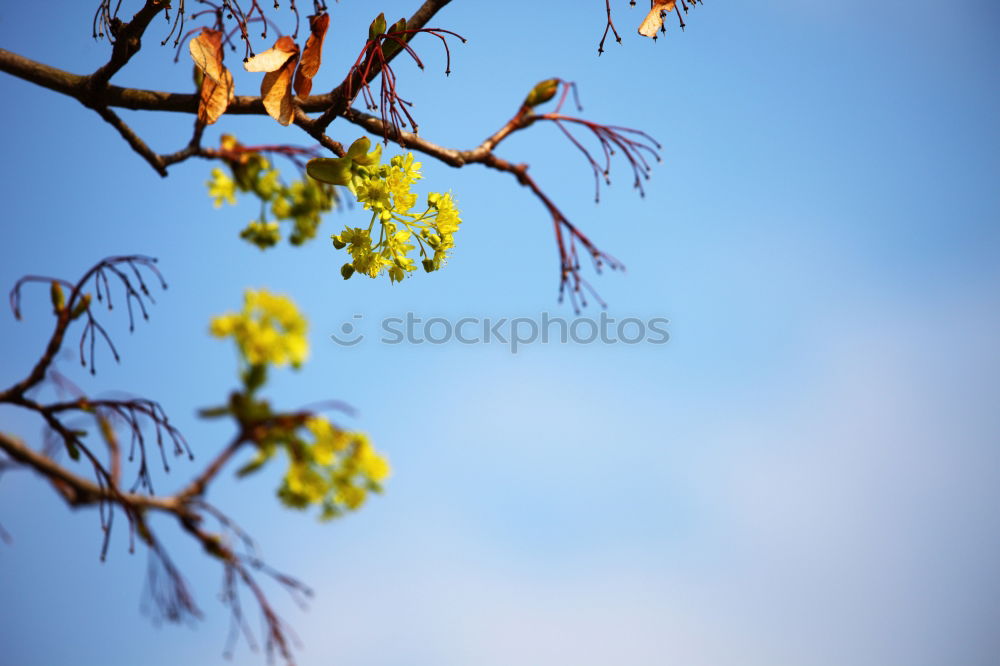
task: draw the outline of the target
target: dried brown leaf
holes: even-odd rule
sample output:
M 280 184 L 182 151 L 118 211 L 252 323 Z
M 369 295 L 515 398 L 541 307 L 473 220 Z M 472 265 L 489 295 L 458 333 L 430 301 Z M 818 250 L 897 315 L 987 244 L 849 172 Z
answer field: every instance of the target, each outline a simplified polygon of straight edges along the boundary
M 291 58 L 298 55 L 299 48 L 289 36 L 283 36 L 278 39 L 272 48 L 257 54 L 244 62 L 244 69 L 249 72 L 264 72 L 269 73 L 277 71 Z
M 295 77 L 294 88 L 297 95 L 304 98 L 310 94 L 312 86 L 312 80 L 320 68 L 323 43 L 330 21 L 329 14 L 323 13 L 309 17 L 310 29 L 311 33 L 307 41 L 303 51 L 300 65 Z
M 203 28 L 202 33 L 189 41 L 189 52 L 196 66 L 202 71 L 204 75 L 219 83 L 222 79 L 222 71 L 225 69 L 222 62 L 223 55 L 222 40 L 223 36 L 222 32 Z
M 294 109 L 292 97 L 292 79 L 298 59 L 297 55 L 288 60 L 279 70 L 265 74 L 261 87 L 261 93 L 265 110 L 282 125 L 287 125 L 291 123 L 294 113 Z
M 223 67 L 221 82 L 215 82 L 207 76 L 204 77 L 200 93 L 200 99 L 198 111 L 198 120 L 207 125 L 214 124 L 225 111 L 234 97 L 234 82 L 231 72 Z
M 265 109 L 269 115 L 283 125 L 290 125 L 294 114 L 294 108 L 292 100 L 292 80 L 297 58 L 291 58 L 280 69 L 266 74 L 262 83 L 261 92 Z
M 676 0 L 651 0 L 651 4 L 652 8 L 643 21 L 638 30 L 639 34 L 645 36 L 655 38 L 663 23 L 661 12 L 665 11 L 669 12 L 675 8 Z
M 199 96 L 198 119 L 206 125 L 215 123 L 225 111 L 234 96 L 234 84 L 232 74 L 223 64 L 222 32 L 207 29 L 189 42 L 189 51 L 196 66 L 203 74 Z
M 279 38 L 271 49 L 260 53 L 244 62 L 245 70 L 252 72 L 266 72 L 261 84 L 261 95 L 264 107 L 268 114 L 284 126 L 291 123 L 294 113 L 292 98 L 292 79 L 299 57 L 299 48 L 290 37 L 284 36 Z

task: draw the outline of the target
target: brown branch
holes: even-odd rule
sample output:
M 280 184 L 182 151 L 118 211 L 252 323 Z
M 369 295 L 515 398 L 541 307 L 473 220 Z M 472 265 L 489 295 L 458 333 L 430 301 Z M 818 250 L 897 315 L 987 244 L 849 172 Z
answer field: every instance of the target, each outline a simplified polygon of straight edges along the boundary
M 389 139 L 407 147 L 412 148 L 436 158 L 452 167 L 461 167 L 468 163 L 467 155 L 472 151 L 461 151 L 443 147 L 425 139 L 411 132 L 392 127 L 382 122 L 382 120 L 372 115 L 349 108 L 344 111 L 343 117 L 352 123 L 361 127 L 371 133 L 379 135 L 386 133 Z
M 122 502 L 136 509 L 152 509 L 176 513 L 180 508 L 180 503 L 175 497 L 150 495 L 135 493 L 122 493 L 113 497 L 109 490 L 86 478 L 73 473 L 50 458 L 28 446 L 21 439 L 0 432 L 0 448 L 13 459 L 33 469 L 49 480 L 55 479 L 73 490 L 73 499 L 70 503 L 75 506 L 95 504 L 104 501 Z
M 613 22 L 610 0 L 605 0 L 607 21 L 606 26 L 598 47 L 598 55 L 603 54 L 605 42 L 608 36 L 609 31 L 613 32 L 615 38 L 617 43 L 621 44 L 622 40 Z
M 88 296 L 81 295 L 84 287 L 92 283 L 96 294 L 111 306 L 110 275 L 122 283 L 130 316 L 134 300 L 146 315 L 141 295 L 150 297 L 140 266 L 160 277 L 151 258 L 135 255 L 105 259 L 87 271 L 77 283 L 31 275 L 19 279 L 11 293 L 11 306 L 19 317 L 23 286 L 30 283 L 52 283 L 52 297 L 56 327 L 44 352 L 25 379 L 0 393 L 0 402 L 25 409 L 40 415 L 57 441 L 61 439 L 70 458 L 91 464 L 93 480 L 56 461 L 56 448 L 47 446 L 37 451 L 12 434 L 0 433 L 0 449 L 5 467 L 14 464 L 34 470 L 49 482 L 71 507 L 97 506 L 103 533 L 101 556 L 103 561 L 109 545 L 113 519 L 120 509 L 128 520 L 130 541 L 133 546 L 136 535 L 147 544 L 157 565 L 150 568 L 149 594 L 165 618 L 177 621 L 189 616 L 200 616 L 186 583 L 149 526 L 146 514 L 155 511 L 171 515 L 207 552 L 222 561 L 227 581 L 227 602 L 235 616 L 242 617 L 236 587 L 245 586 L 252 594 L 264 620 L 265 646 L 292 664 L 290 630 L 279 617 L 253 574 L 262 572 L 296 595 L 311 593 L 299 582 L 266 566 L 254 553 L 248 535 L 238 532 L 247 555 L 227 546 L 221 537 L 204 529 L 206 518 L 215 518 L 226 531 L 239 530 L 226 515 L 204 503 L 201 495 L 243 443 L 265 435 L 255 431 L 257 424 L 241 425 L 240 434 L 177 494 L 164 496 L 153 493 L 146 457 L 145 438 L 153 436 L 168 469 L 162 440 L 173 441 L 175 454 L 192 453 L 159 404 L 142 398 L 90 400 L 77 389 L 73 400 L 44 404 L 24 395 L 44 380 L 72 322 L 82 318 L 86 332 L 94 325 Z M 130 492 L 121 488 L 122 451 L 116 430 L 116 421 L 131 435 L 133 448 L 139 450 L 139 475 Z M 73 429 L 60 419 L 77 413 L 93 416 L 107 448 L 105 464 L 84 442 L 85 431 Z M 275 417 L 299 425 L 310 415 L 304 411 Z M 55 377 L 57 387 L 64 384 Z M 144 435 L 144 427 L 153 431 Z M 67 298 L 63 289 L 71 290 Z
M 444 147 L 428 140 L 414 133 L 392 127 L 375 116 L 349 108 L 343 114 L 344 118 L 374 134 L 386 134 L 389 139 L 409 148 L 415 149 L 456 168 L 473 163 L 482 163 L 488 165 L 488 157 L 496 146 L 513 132 L 526 128 L 535 122 L 536 117 L 530 114 L 530 108 L 523 107 L 507 123 L 476 147 L 468 150 L 458 150 Z
M 95 80 L 105 82 L 127 62 L 122 55 L 116 67 L 107 69 L 103 67 L 90 76 L 83 76 L 32 60 L 13 52 L 0 48 L 0 70 L 38 85 L 75 98 L 83 102 L 88 95 L 96 96 L 92 103 L 135 110 L 147 110 L 171 112 L 197 113 L 199 98 L 198 94 L 174 93 L 106 85 L 98 90 L 90 90 Z M 326 111 L 336 104 L 345 91 L 341 86 L 330 93 L 310 96 L 297 100 L 299 108 L 308 113 Z M 226 113 L 238 115 L 266 115 L 260 96 L 236 96 L 227 108 Z M 407 21 L 407 30 L 417 30 L 423 28 L 433 15 L 451 0 L 429 0 Z M 166 7 L 155 0 L 147 0 L 147 7 Z M 372 79 L 379 73 L 373 68 L 368 77 Z M 329 121 L 319 127 L 324 130 Z M 396 53 L 386 59 L 391 60 Z
M 136 152 L 141 156 L 163 177 L 167 176 L 166 168 L 159 156 L 149 148 L 143 140 L 109 108 L 103 99 L 105 91 L 112 76 L 122 69 L 141 48 L 141 38 L 152 19 L 160 12 L 168 8 L 170 0 L 146 0 L 144 6 L 136 13 L 131 21 L 123 25 L 116 21 L 111 24 L 113 42 L 112 53 L 109 60 L 88 77 L 82 77 L 76 87 L 76 98 L 86 106 L 92 108 L 107 122 L 114 127 L 132 148 Z
M 330 94 L 314 96 L 298 101 L 293 122 L 324 147 L 339 156 L 345 155 L 344 146 L 327 135 L 325 130 L 333 115 L 339 115 L 369 132 L 431 156 L 455 168 L 475 163 L 510 173 L 545 205 L 553 218 L 560 255 L 560 293 L 564 294 L 571 282 L 570 294 L 577 309 L 576 297 L 582 286 L 591 289 L 580 276 L 575 244 L 581 242 L 599 270 L 603 265 L 622 269 L 620 263 L 597 249 L 554 205 L 527 174 L 527 165 L 511 163 L 496 156 L 493 151 L 509 135 L 542 120 L 552 121 L 585 156 L 595 175 L 595 194 L 599 192 L 599 178 L 608 179 L 611 155 L 618 149 L 632 166 L 635 186 L 642 191 L 642 179 L 648 178 L 649 166 L 641 154 L 645 150 L 658 160 L 655 149 L 660 146 L 646 134 L 626 128 L 603 125 L 559 114 L 573 86 L 565 81 L 555 114 L 535 114 L 533 107 L 523 104 L 512 118 L 475 148 L 464 150 L 447 148 L 402 129 L 398 124 L 351 108 L 349 104 L 350 90 L 358 90 L 363 83 L 372 80 L 392 58 L 408 48 L 402 39 L 401 48 L 389 51 L 383 60 L 365 68 L 363 76 L 359 67 L 353 68 L 347 79 Z M 81 77 L 49 67 L 0 49 L 0 69 L 25 79 L 78 98 L 81 93 Z M 198 96 L 110 87 L 105 92 L 103 103 L 152 110 L 197 112 Z M 198 127 L 188 146 L 170 155 L 156 155 L 143 144 L 129 143 L 156 168 L 179 162 L 190 157 L 217 158 L 217 152 L 201 148 Z M 601 165 L 567 129 L 563 123 L 577 124 L 588 129 L 599 141 L 604 160 Z M 419 30 L 449 0 L 428 0 L 410 19 L 406 29 Z M 227 113 L 260 114 L 265 113 L 260 97 L 238 97 L 230 104 Z M 310 118 L 306 113 L 317 108 L 326 109 L 320 117 Z M 637 141 L 622 132 L 632 134 L 645 141 Z
M 647 177 L 648 167 L 638 153 L 638 148 L 651 149 L 629 140 L 617 131 L 628 129 L 601 125 L 557 114 L 535 114 L 530 106 L 522 106 L 512 118 L 475 148 L 460 150 L 445 147 L 388 123 L 374 116 L 346 106 L 341 113 L 342 117 L 367 131 L 428 155 L 456 168 L 475 163 L 513 174 L 520 184 L 529 188 L 553 215 L 557 229 L 566 228 L 572 239 L 583 241 L 584 237 L 560 212 L 557 216 L 539 188 L 530 186 L 525 178 L 527 166 L 514 164 L 496 156 L 492 151 L 510 134 L 528 127 L 540 120 L 578 123 L 588 128 L 600 140 L 605 159 L 609 158 L 612 144 L 620 148 L 633 167 L 636 186 L 641 188 L 641 178 Z M 44 65 L 0 49 L 0 69 L 38 84 L 72 96 L 79 96 L 81 77 Z M 105 100 L 107 104 L 152 110 L 197 112 L 198 98 L 191 95 L 109 87 Z M 327 107 L 338 93 L 339 88 L 329 95 L 312 96 L 299 102 L 293 122 L 338 157 L 345 154 L 343 146 L 325 133 L 324 117 L 310 118 L 305 112 Z M 187 147 L 171 155 L 156 157 L 164 167 L 191 157 L 214 158 L 216 153 L 199 147 L 200 134 L 195 136 Z M 565 290 L 567 269 L 580 286 L 578 264 L 572 258 L 572 248 L 566 249 L 563 244 L 566 239 L 557 233 L 561 260 L 561 291 Z M 237 97 L 226 113 L 265 114 L 260 97 Z M 585 244 L 598 267 L 605 264 L 615 268 L 622 265 L 591 247 L 588 240 Z M 597 177 L 607 175 L 607 163 L 600 166 L 570 134 L 569 139 L 582 150 Z M 423 23 L 447 2 L 427 2 L 418 13 Z M 565 85 L 559 108 L 570 89 Z M 648 135 L 637 133 L 657 146 Z
M 19 438 L 0 432 L 0 447 L 12 460 L 32 468 L 53 483 L 70 505 L 77 506 L 107 502 L 118 505 L 132 517 L 140 535 L 160 562 L 167 576 L 165 594 L 155 595 L 156 581 L 150 580 L 156 604 L 164 607 L 163 612 L 168 619 L 179 621 L 186 615 L 200 616 L 184 580 L 150 529 L 144 515 L 145 510 L 156 510 L 172 515 L 184 530 L 196 540 L 206 552 L 220 560 L 226 573 L 226 594 L 223 600 L 230 608 L 235 618 L 242 623 L 242 614 L 235 585 L 240 582 L 250 590 L 262 614 L 265 630 L 265 644 L 269 653 L 277 651 L 288 664 L 293 663 L 289 639 L 290 629 L 277 614 L 264 591 L 253 575 L 253 570 L 260 571 L 272 578 L 294 595 L 311 595 L 311 590 L 295 579 L 271 569 L 252 553 L 241 554 L 223 542 L 221 537 L 200 527 L 208 516 L 214 517 L 226 530 L 237 531 L 241 541 L 252 549 L 252 541 L 225 514 L 199 500 L 196 496 L 181 494 L 163 497 L 142 494 L 114 492 L 68 470 L 50 458 L 25 445 Z M 224 451 L 209 468 L 217 471 L 229 457 Z M 203 475 L 198 478 L 207 481 L 212 477 Z
M 119 132 L 133 150 L 145 159 L 161 177 L 166 177 L 168 173 L 163 159 L 148 146 L 143 139 L 136 134 L 118 115 L 105 106 L 100 106 L 94 110 L 107 122 Z
M 111 77 L 123 68 L 129 61 L 141 48 L 141 38 L 149 24 L 156 15 L 169 7 L 169 0 L 146 0 L 145 4 L 134 16 L 130 22 L 121 26 L 115 31 L 111 57 L 108 62 L 95 71 L 89 78 L 88 85 L 93 92 L 98 93 L 106 87 Z
M 19 78 L 80 100 L 85 96 L 88 77 L 75 74 L 30 59 L 13 52 L 0 48 L 0 70 Z M 190 113 L 197 114 L 199 94 L 173 93 L 108 85 L 97 101 L 107 106 L 138 110 Z M 261 98 L 257 96 L 236 96 L 227 108 L 226 114 L 245 115 L 266 115 Z M 305 112 L 318 112 L 328 108 L 332 100 L 332 94 L 310 96 L 299 101 L 299 107 Z
M 305 131 L 319 143 L 328 149 L 339 157 L 343 157 L 346 153 L 341 143 L 335 141 L 325 134 L 324 129 L 319 125 L 318 121 L 310 118 L 300 109 L 295 109 L 294 124 Z
M 159 156 L 163 164 L 166 166 L 183 161 L 193 156 L 203 156 L 204 150 L 200 146 L 205 126 L 200 120 L 196 119 L 191 139 L 186 147 L 172 154 Z
M 159 511 L 174 517 L 185 532 L 194 538 L 208 554 L 220 560 L 225 573 L 224 603 L 229 606 L 235 622 L 246 627 L 237 589 L 240 583 L 250 591 L 262 615 L 267 653 L 277 652 L 287 663 L 292 664 L 291 644 L 294 634 L 278 615 L 254 574 L 259 572 L 270 577 L 287 590 L 301 606 L 303 597 L 311 596 L 311 590 L 300 582 L 267 566 L 257 555 L 252 539 L 225 514 L 201 499 L 204 489 L 248 438 L 240 434 L 182 491 L 174 495 L 164 496 L 120 491 L 117 487 L 117 475 L 114 471 L 100 483 L 96 483 L 65 468 L 50 457 L 29 447 L 19 438 L 0 432 L 0 448 L 10 460 L 33 469 L 49 481 L 71 506 L 99 505 L 102 513 L 102 526 L 105 533 L 102 558 L 110 535 L 111 510 L 104 507 L 119 507 L 126 513 L 133 531 L 147 544 L 160 566 L 150 568 L 148 589 L 156 607 L 168 620 L 179 621 L 187 616 L 201 617 L 185 581 L 150 528 L 146 515 L 149 510 Z M 107 401 L 59 403 L 44 406 L 18 397 L 7 402 L 41 412 L 49 424 L 64 438 L 75 437 L 55 418 L 54 413 L 66 411 L 74 407 L 85 410 Z M 213 518 L 243 546 L 243 553 L 225 542 L 222 535 L 213 533 L 202 527 L 207 518 Z M 285 418 L 302 421 L 307 415 L 297 413 Z M 167 578 L 162 581 L 158 571 L 162 571 Z M 118 458 L 115 446 L 111 458 Z M 104 469 L 94 460 L 95 469 Z M 248 633 L 247 638 L 253 644 L 253 637 Z
M 252 637 L 243 617 L 237 586 L 240 581 L 249 589 L 257 603 L 264 620 L 265 632 L 265 648 L 270 661 L 276 651 L 289 664 L 294 664 L 290 642 L 291 630 L 278 615 L 251 571 L 256 570 L 268 575 L 280 584 L 297 599 L 297 595 L 311 596 L 312 591 L 298 580 L 273 570 L 251 553 L 243 554 L 224 542 L 219 535 L 204 530 L 200 525 L 203 520 L 178 515 L 178 522 L 183 529 L 200 543 L 205 551 L 220 561 L 224 568 L 224 585 L 222 600 L 230 608 L 234 624 L 242 629 L 253 647 Z M 252 549 L 252 542 L 228 517 L 209 505 L 201 504 L 197 507 L 218 520 L 223 527 L 234 533 L 244 546 Z
M 352 70 L 347 79 L 335 88 L 330 94 L 331 100 L 323 114 L 315 120 L 315 128 L 322 133 L 336 117 L 342 115 L 352 102 L 351 91 L 360 91 L 363 84 L 370 82 L 376 78 L 382 70 L 382 64 L 387 65 L 405 49 L 400 48 L 387 54 L 384 62 L 375 64 L 369 69 L 363 78 L 357 70 Z M 431 18 L 446 5 L 449 4 L 450 0 L 426 0 L 408 20 L 406 26 L 407 35 L 402 40 L 404 44 L 409 42 L 419 30 L 423 29 Z
M 16 436 L 0 432 L 0 466 L 31 469 L 46 479 L 71 507 L 97 506 L 102 532 L 101 560 L 108 551 L 114 517 L 121 511 L 128 522 L 130 551 L 137 537 L 148 546 L 151 556 L 147 592 L 156 612 L 172 622 L 201 616 L 185 581 L 150 526 L 148 517 L 153 511 L 172 516 L 207 553 L 222 563 L 225 579 L 223 602 L 229 606 L 235 622 L 248 632 L 239 598 L 240 587 L 250 592 L 263 620 L 263 642 L 269 654 L 276 653 L 291 665 L 294 634 L 275 611 L 258 579 L 267 575 L 289 592 L 300 606 L 311 591 L 300 582 L 267 566 L 257 555 L 251 538 L 226 515 L 203 500 L 204 492 L 245 443 L 264 441 L 273 429 L 301 428 L 315 413 L 307 410 L 269 415 L 255 420 L 235 415 L 239 429 L 232 441 L 179 491 L 170 496 L 154 494 L 145 447 L 153 440 L 161 453 L 165 472 L 169 472 L 164 442 L 173 442 L 173 454 L 193 456 L 186 442 L 158 403 L 143 398 L 91 399 L 50 367 L 65 341 L 66 331 L 74 321 L 80 320 L 86 335 L 95 325 L 88 288 L 110 308 L 114 279 L 121 284 L 130 323 L 134 324 L 133 305 L 145 316 L 144 298 L 152 302 L 147 282 L 151 273 L 166 287 L 153 259 L 138 254 L 106 258 L 89 269 L 76 283 L 37 275 L 22 276 L 9 294 L 13 313 L 19 318 L 26 284 L 49 284 L 56 327 L 42 356 L 25 378 L 0 394 L 0 402 L 38 414 L 48 427 L 46 443 L 37 451 Z M 76 414 L 92 417 L 108 450 L 99 454 L 85 444 L 86 431 L 69 425 L 68 418 Z M 138 477 L 129 491 L 120 486 L 124 453 L 117 433 L 131 434 L 129 462 L 138 450 Z M 44 403 L 25 394 L 49 377 L 62 394 L 67 388 L 73 399 Z M 71 460 L 90 465 L 92 478 L 57 461 L 60 440 Z M 221 533 L 213 533 L 205 527 L 210 519 L 218 523 Z M 192 145 L 197 144 L 201 127 L 196 124 Z M 228 544 L 228 535 L 236 538 L 235 546 Z M 252 635 L 247 633 L 248 641 L 255 645 Z
M 585 290 L 604 308 L 604 303 L 596 292 L 580 274 L 580 264 L 576 249 L 577 242 L 583 246 L 598 272 L 605 266 L 615 270 L 624 269 L 624 264 L 602 251 L 568 219 L 528 174 L 528 164 L 516 164 L 497 156 L 493 150 L 501 141 L 514 132 L 528 127 L 544 116 L 532 114 L 531 108 L 525 105 L 502 127 L 475 148 L 463 151 L 444 148 L 419 136 L 387 125 L 380 118 L 349 109 L 343 114 L 346 119 L 376 134 L 387 132 L 390 139 L 436 158 L 456 168 L 475 163 L 510 174 L 523 186 L 529 189 L 547 209 L 552 217 L 560 259 L 560 301 L 568 293 L 575 311 L 587 304 Z
M 185 501 L 203 494 L 207 486 L 218 474 L 225 465 L 239 450 L 248 440 L 246 432 L 240 432 L 205 468 L 202 472 L 176 495 Z
M 20 382 L 0 393 L 0 403 L 12 397 L 20 397 L 26 391 L 41 382 L 62 345 L 69 322 L 71 312 L 69 308 L 65 308 L 57 317 L 56 326 L 45 350 L 27 377 Z
M 19 78 L 80 100 L 86 93 L 87 77 L 71 73 L 30 59 L 13 52 L 0 48 L 0 70 Z M 138 110 L 188 113 L 197 114 L 199 99 L 197 94 L 173 93 L 141 89 L 126 88 L 110 85 L 102 92 L 99 102 L 107 106 Z M 227 108 L 226 114 L 243 115 L 266 115 L 261 98 L 257 96 L 236 96 Z M 310 96 L 297 101 L 299 106 L 304 112 L 319 112 L 328 108 L 332 101 L 332 94 Z

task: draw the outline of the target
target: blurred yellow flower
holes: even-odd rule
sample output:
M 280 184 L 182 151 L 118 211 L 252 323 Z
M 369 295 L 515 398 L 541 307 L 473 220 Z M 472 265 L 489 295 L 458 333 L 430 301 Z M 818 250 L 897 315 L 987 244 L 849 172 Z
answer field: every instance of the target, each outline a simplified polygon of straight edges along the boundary
M 284 296 L 272 294 L 266 290 L 262 289 L 258 291 L 250 290 L 245 291 L 243 311 L 236 313 L 229 313 L 212 318 L 210 329 L 211 334 L 216 337 L 233 337 L 244 359 L 251 365 L 272 364 L 279 367 L 288 364 L 298 368 L 308 357 L 307 322 L 291 300 Z

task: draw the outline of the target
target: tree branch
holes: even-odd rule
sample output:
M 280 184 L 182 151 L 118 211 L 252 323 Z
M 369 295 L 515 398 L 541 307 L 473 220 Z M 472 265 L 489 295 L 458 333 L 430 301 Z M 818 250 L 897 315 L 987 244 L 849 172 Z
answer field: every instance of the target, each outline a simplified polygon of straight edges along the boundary
M 566 218 L 527 173 L 528 165 L 512 163 L 496 156 L 493 151 L 509 134 L 529 127 L 538 120 L 551 120 L 586 157 L 595 177 L 595 194 L 599 194 L 600 178 L 608 180 L 611 156 L 620 151 L 633 167 L 635 186 L 642 192 L 641 180 L 648 177 L 649 166 L 642 156 L 643 149 L 659 160 L 655 148 L 660 146 L 645 133 L 625 128 L 603 125 L 559 114 L 573 84 L 559 80 L 563 91 L 554 114 L 534 114 L 534 107 L 525 103 L 507 123 L 473 149 L 457 150 L 436 144 L 381 118 L 353 109 L 349 98 L 380 73 L 405 48 L 384 51 L 382 60 L 370 63 L 364 70 L 354 67 L 343 82 L 329 94 L 312 96 L 296 101 L 294 123 L 323 146 L 338 156 L 345 155 L 343 145 L 326 134 L 326 127 L 337 114 L 370 132 L 433 157 L 456 168 L 475 163 L 509 173 L 536 196 L 552 215 L 560 257 L 560 299 L 569 290 L 575 309 L 579 309 L 577 297 L 586 304 L 580 287 L 593 291 L 579 274 L 580 266 L 576 251 L 577 241 L 583 245 L 598 271 L 605 265 L 614 268 L 624 268 L 618 261 L 602 252 Z M 197 95 L 122 88 L 107 85 L 98 97 L 87 77 L 82 77 L 32 61 L 0 48 L 0 70 L 74 97 L 98 111 L 159 174 L 166 175 L 166 167 L 192 157 L 217 158 L 217 152 L 200 148 L 201 127 L 197 125 L 189 145 L 171 154 L 161 156 L 153 151 L 106 106 L 116 106 L 135 109 L 197 113 L 199 99 Z M 407 43 L 449 0 L 426 0 L 407 22 Z M 563 123 L 574 123 L 586 128 L 599 140 L 604 160 L 602 165 L 569 131 Z M 237 97 L 228 105 L 227 114 L 266 114 L 260 97 Z M 159 7 L 158 0 L 147 0 L 146 10 Z M 324 110 L 318 118 L 310 118 L 306 112 Z M 622 132 L 638 137 L 638 142 Z
M 132 148 L 136 152 L 146 160 L 160 176 L 165 177 L 169 174 L 162 158 L 153 151 L 149 147 L 118 115 L 105 106 L 101 106 L 94 109 L 106 122 L 113 126 Z
M 174 621 L 200 614 L 178 569 L 174 566 L 148 521 L 151 510 L 172 516 L 206 552 L 221 561 L 225 575 L 224 602 L 229 606 L 235 620 L 246 626 L 237 590 L 241 586 L 250 591 L 262 615 L 265 644 L 269 652 L 276 652 L 291 665 L 290 631 L 275 611 L 255 576 L 258 572 L 270 577 L 294 595 L 307 595 L 311 592 L 301 583 L 268 567 L 254 553 L 250 539 L 224 514 L 202 500 L 206 489 L 245 442 L 262 440 L 272 419 L 299 425 L 311 416 L 311 412 L 296 412 L 258 421 L 240 422 L 239 434 L 189 483 L 174 495 L 157 495 L 153 492 L 146 452 L 146 441 L 154 439 L 163 456 L 164 470 L 168 471 L 163 441 L 173 441 L 175 455 L 191 451 L 158 403 L 141 398 L 92 400 L 70 384 L 74 399 L 43 403 L 25 395 L 50 375 L 59 387 L 67 388 L 65 379 L 50 371 L 52 362 L 64 343 L 68 327 L 78 319 L 84 324 L 85 336 L 97 325 L 91 313 L 90 294 L 83 294 L 83 288 L 89 284 L 100 299 L 111 305 L 110 277 L 120 280 L 130 314 L 134 301 L 145 315 L 142 298 L 150 296 L 140 266 L 159 276 L 152 259 L 138 255 L 107 258 L 88 270 L 76 283 L 31 274 L 20 279 L 11 291 L 11 305 L 19 318 L 23 286 L 30 283 L 50 284 L 56 327 L 41 357 L 25 378 L 0 393 L 0 402 L 37 413 L 73 460 L 92 466 L 92 480 L 55 460 L 55 448 L 47 445 L 36 451 L 17 436 L 0 432 L 0 460 L 4 469 L 13 465 L 30 468 L 47 480 L 71 507 L 97 506 L 103 533 L 101 560 L 107 553 L 113 520 L 119 509 L 128 521 L 131 545 L 137 536 L 148 546 L 158 566 L 151 566 L 148 591 L 163 616 Z M 130 491 L 121 489 L 121 450 L 116 430 L 118 426 L 131 435 L 132 447 L 138 450 L 138 476 Z M 87 432 L 63 421 L 74 414 L 93 416 L 108 449 L 102 457 L 84 442 Z M 213 533 L 205 527 L 207 519 L 217 520 L 223 533 Z M 236 546 L 227 543 L 227 535 L 236 535 Z M 200 126 L 196 124 L 194 144 L 200 135 Z
M 169 0 L 146 0 L 145 5 L 135 14 L 130 22 L 117 28 L 113 25 L 113 32 L 112 36 L 114 40 L 111 57 L 108 62 L 96 70 L 89 78 L 88 84 L 93 92 L 98 93 L 106 87 L 111 77 L 123 68 L 129 61 L 141 48 L 141 38 L 149 24 L 156 15 L 169 7 Z
M 86 478 L 73 473 L 50 458 L 28 446 L 19 438 L 0 432 L 0 448 L 14 460 L 33 469 L 49 480 L 58 480 L 73 490 L 73 499 L 70 503 L 77 506 L 96 504 L 103 501 L 123 502 L 137 509 L 154 509 L 169 512 L 177 512 L 182 504 L 174 497 L 164 497 L 133 493 L 122 493 L 118 496 L 113 496 L 108 489 L 102 487 Z
M 362 84 L 361 76 L 353 70 L 346 80 L 336 87 L 330 94 L 331 99 L 325 111 L 315 122 L 316 130 L 323 132 L 332 121 L 349 107 L 351 102 L 349 91 L 353 91 L 355 95 L 361 90 Z M 450 2 L 450 0 L 426 0 L 416 11 L 407 22 L 406 31 L 418 31 L 423 28 L 436 13 Z M 382 64 L 374 64 L 365 78 L 365 82 L 371 82 L 382 70 Z M 387 54 L 385 60 L 386 65 L 405 49 L 399 49 Z M 416 33 L 410 32 L 404 41 L 408 43 Z
M 85 95 L 88 77 L 75 74 L 30 59 L 13 52 L 0 48 L 0 70 L 19 78 L 80 100 Z M 138 110 L 190 113 L 197 114 L 199 99 L 198 94 L 173 93 L 108 85 L 98 100 L 106 106 Z M 226 110 L 226 114 L 245 115 L 266 115 L 262 100 L 259 96 L 236 96 Z M 333 99 L 332 93 L 321 95 L 314 95 L 298 100 L 299 108 L 306 112 L 319 112 L 329 107 Z

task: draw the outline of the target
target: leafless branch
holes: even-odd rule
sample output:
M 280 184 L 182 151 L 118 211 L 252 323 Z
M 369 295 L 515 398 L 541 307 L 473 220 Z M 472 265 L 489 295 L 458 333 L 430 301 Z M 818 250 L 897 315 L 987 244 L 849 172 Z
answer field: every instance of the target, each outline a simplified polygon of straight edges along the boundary
M 153 259 L 138 254 L 103 259 L 75 282 L 29 274 L 18 281 L 9 293 L 14 314 L 20 319 L 25 286 L 38 283 L 49 284 L 56 326 L 41 357 L 25 378 L 0 393 L 0 403 L 22 408 L 40 416 L 49 429 L 51 444 L 37 450 L 12 434 L 0 433 L 4 469 L 14 464 L 41 474 L 72 507 L 97 506 L 102 533 L 101 559 L 107 554 L 115 515 L 120 512 L 127 521 L 131 549 L 137 538 L 151 550 L 145 608 L 155 617 L 175 621 L 198 618 L 201 614 L 180 571 L 173 563 L 149 521 L 152 512 L 171 516 L 206 552 L 221 561 L 225 584 L 223 598 L 237 623 L 245 625 L 238 588 L 248 589 L 264 620 L 265 649 L 292 664 L 292 635 L 273 607 L 257 578 L 262 573 L 290 592 L 299 604 L 311 592 L 300 582 L 269 567 L 260 558 L 249 536 L 228 516 L 204 500 L 205 492 L 229 461 L 246 446 L 260 445 L 272 427 L 298 427 L 314 414 L 310 411 L 283 413 L 255 421 L 241 421 L 238 433 L 188 484 L 172 495 L 154 494 L 151 469 L 147 456 L 147 446 L 155 444 L 165 473 L 170 471 L 169 457 L 195 458 L 190 446 L 159 404 L 144 398 L 90 398 L 51 366 L 65 341 L 68 329 L 79 320 L 84 330 L 81 340 L 94 341 L 97 326 L 113 349 L 111 339 L 92 313 L 91 292 L 111 310 L 115 282 L 123 293 L 131 328 L 137 313 L 148 317 L 147 307 L 152 297 L 146 282 L 150 274 L 166 287 Z M 75 415 L 91 417 L 107 449 L 103 455 L 89 444 L 79 423 L 68 420 Z M 47 402 L 33 396 L 50 377 L 60 393 L 72 393 L 72 399 Z M 137 467 L 135 481 L 127 489 L 122 482 L 124 461 Z M 84 463 L 93 475 L 89 478 L 78 471 L 73 463 Z M 219 525 L 220 535 L 205 528 L 209 520 Z M 62 464 L 58 459 L 64 451 L 72 464 Z M 120 437 L 128 436 L 127 452 Z

